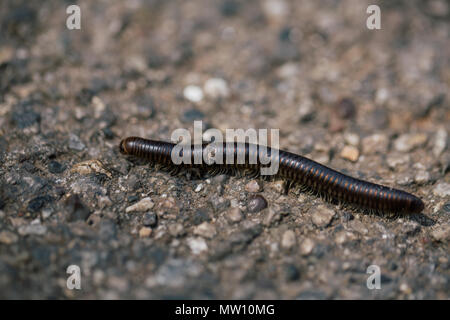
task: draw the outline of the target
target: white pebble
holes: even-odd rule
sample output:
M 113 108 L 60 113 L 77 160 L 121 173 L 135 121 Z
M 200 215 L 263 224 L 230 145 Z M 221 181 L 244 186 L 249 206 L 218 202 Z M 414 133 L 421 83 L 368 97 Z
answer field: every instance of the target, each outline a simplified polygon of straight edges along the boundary
M 265 14 L 271 19 L 275 20 L 275 21 L 283 19 L 288 13 L 289 12 L 289 8 L 286 2 L 282 0 L 266 0 L 263 4 L 263 9 Z
M 210 97 L 215 99 L 220 98 L 227 98 L 230 94 L 228 86 L 225 80 L 220 78 L 210 78 L 205 82 L 204 89 L 205 94 Z
M 262 190 L 261 186 L 257 180 L 252 180 L 245 185 L 245 190 L 252 193 L 256 193 Z
M 353 133 L 349 133 L 345 135 L 344 134 L 344 138 L 347 144 L 357 147 L 358 146 L 360 141 L 360 137 L 357 134 Z
M 45 208 L 47 209 L 43 209 L 42 212 L 42 218 L 45 219 L 49 218 L 52 214 L 53 213 L 53 209 L 49 208 Z
M 187 240 L 187 244 L 191 250 L 193 254 L 197 255 L 208 249 L 208 247 L 205 240 L 202 238 L 188 238 Z
M 243 215 L 241 210 L 238 208 L 233 208 L 229 210 L 228 209 L 227 215 L 226 213 L 227 219 L 231 222 L 238 222 L 242 220 L 243 219 Z
M 384 88 L 379 88 L 376 93 L 376 97 L 375 99 L 377 104 L 382 104 L 386 102 L 390 96 L 390 93 L 388 89 Z
M 421 170 L 417 172 L 414 178 L 414 181 L 419 184 L 424 184 L 429 182 L 431 178 L 431 176 L 429 172 L 427 171 Z
M 183 93 L 184 97 L 188 100 L 192 102 L 199 102 L 203 100 L 204 95 L 202 90 L 200 87 L 193 85 L 188 85 L 188 86 L 184 88 Z
M 281 244 L 282 247 L 286 249 L 289 249 L 293 247 L 296 243 L 296 236 L 293 230 L 288 230 L 286 231 L 285 231 L 282 237 Z
M 29 224 L 31 225 L 27 225 L 19 227 L 18 231 L 20 235 L 24 236 L 25 235 L 43 235 L 46 233 L 47 229 L 44 225 L 36 224 Z
M 335 211 L 323 205 L 318 205 L 320 206 L 315 207 L 312 209 L 313 213 L 311 218 L 314 225 L 318 227 L 325 227 L 329 225 L 335 214 Z
M 442 153 L 446 148 L 447 143 L 447 139 L 448 135 L 446 130 L 444 128 L 440 128 L 437 132 L 435 138 L 434 137 L 433 155 L 437 157 L 441 155 Z
M 130 206 L 125 209 L 126 213 L 135 212 L 144 212 L 149 210 L 153 208 L 154 204 L 150 197 L 146 197 L 135 204 Z
M 446 183 L 439 183 L 433 190 L 433 194 L 437 196 L 444 197 L 450 196 L 450 184 Z
M 385 153 L 386 153 L 388 148 L 389 142 L 389 140 L 387 136 L 382 134 L 374 134 L 374 135 L 366 137 L 362 140 L 362 144 L 363 152 L 364 154 Z
M 199 192 L 203 189 L 203 184 L 199 183 L 201 184 L 198 184 L 194 191 L 194 192 L 198 193 Z
M 426 143 L 428 138 L 426 134 L 422 133 L 416 133 L 414 134 L 406 134 L 402 135 L 395 140 L 394 143 L 394 147 L 397 151 L 402 152 L 408 152 L 412 150 L 425 144 Z
M 194 229 L 193 233 L 196 235 L 206 238 L 211 239 L 216 235 L 216 231 L 215 227 L 211 224 L 207 222 L 204 222 L 202 223 L 196 227 Z
M 309 255 L 312 251 L 315 245 L 315 244 L 313 240 L 309 238 L 307 238 L 303 240 L 300 245 L 300 251 L 302 255 Z
M 277 69 L 277 75 L 282 78 L 292 78 L 298 75 L 299 71 L 298 64 L 290 62 L 284 64 Z

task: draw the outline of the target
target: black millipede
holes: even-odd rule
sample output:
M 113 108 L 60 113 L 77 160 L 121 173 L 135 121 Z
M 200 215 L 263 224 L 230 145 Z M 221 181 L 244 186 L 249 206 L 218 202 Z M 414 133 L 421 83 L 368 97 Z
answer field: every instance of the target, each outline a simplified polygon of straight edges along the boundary
M 317 194 L 324 197 L 328 200 L 359 207 L 373 212 L 397 215 L 403 215 L 420 213 L 424 208 L 424 204 L 421 199 L 407 192 L 351 177 L 302 156 L 278 149 L 279 168 L 275 177 L 287 180 L 289 184 L 296 184 Z M 256 164 L 250 164 L 248 160 L 251 146 L 256 147 L 259 155 L 260 146 L 256 145 L 232 143 L 223 143 L 219 145 L 224 156 L 229 152 L 234 155 L 235 159 L 239 151 L 245 153 L 245 163 L 239 164 L 235 161 L 228 165 L 225 160 L 223 164 L 209 164 L 205 163 L 188 165 L 184 164 L 176 165 L 172 162 L 171 153 L 176 144 L 135 137 L 128 137 L 120 142 L 120 153 L 146 159 L 153 163 L 168 168 L 187 168 L 211 171 L 215 173 L 224 173 L 236 170 L 248 170 L 256 173 L 263 165 L 258 158 Z M 274 149 L 264 147 L 269 156 Z M 206 144 L 200 147 L 205 148 Z M 242 147 L 244 150 L 237 150 Z

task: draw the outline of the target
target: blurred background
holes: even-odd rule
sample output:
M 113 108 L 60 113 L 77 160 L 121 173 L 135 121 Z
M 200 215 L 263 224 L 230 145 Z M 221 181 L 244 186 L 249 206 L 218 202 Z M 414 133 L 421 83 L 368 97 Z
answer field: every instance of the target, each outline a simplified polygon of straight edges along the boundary
M 358 1 L 219 0 L 191 1 L 135 0 L 123 1 L 45 1 L 3 0 L 0 4 L 0 281 L 1 298 L 255 298 L 286 299 L 369 298 L 449 299 L 449 258 L 448 254 L 450 198 L 448 135 L 450 120 L 448 96 L 450 81 L 450 1 Z M 283 196 L 281 182 L 270 183 L 233 178 L 192 181 L 157 172 L 142 163 L 122 157 L 116 149 L 121 138 L 133 135 L 168 141 L 174 128 L 192 129 L 194 120 L 202 120 L 205 128 L 280 129 L 280 147 L 364 179 L 401 188 L 418 195 L 428 204 L 421 220 L 390 220 L 328 205 L 320 199 L 296 192 Z M 371 291 L 365 286 L 367 266 L 378 263 L 383 273 L 383 290 Z M 81 265 L 83 290 L 68 290 L 65 269 L 72 264 Z M 81 30 L 68 30 L 66 8 L 74 3 L 81 8 Z M 368 30 L 366 8 L 373 3 L 381 8 L 381 30 Z M 129 208 L 147 197 L 152 199 L 143 209 Z

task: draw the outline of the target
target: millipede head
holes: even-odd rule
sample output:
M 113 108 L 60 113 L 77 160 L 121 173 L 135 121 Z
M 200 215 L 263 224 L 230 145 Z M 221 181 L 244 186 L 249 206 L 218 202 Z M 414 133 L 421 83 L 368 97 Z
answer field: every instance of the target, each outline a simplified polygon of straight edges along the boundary
M 126 146 L 127 142 L 127 139 L 123 139 L 120 143 L 119 145 L 119 149 L 122 154 L 128 154 Z
M 423 201 L 417 197 L 411 194 L 405 193 L 403 196 L 401 201 L 396 211 L 401 215 L 417 214 L 422 212 L 423 211 L 425 206 Z
M 122 154 L 129 155 L 133 154 L 139 141 L 144 140 L 144 139 L 136 137 L 127 137 L 121 141 L 119 145 L 119 149 Z
M 409 200 L 409 206 L 408 211 L 411 213 L 421 213 L 424 209 L 424 202 L 420 199 L 412 195 L 411 196 Z

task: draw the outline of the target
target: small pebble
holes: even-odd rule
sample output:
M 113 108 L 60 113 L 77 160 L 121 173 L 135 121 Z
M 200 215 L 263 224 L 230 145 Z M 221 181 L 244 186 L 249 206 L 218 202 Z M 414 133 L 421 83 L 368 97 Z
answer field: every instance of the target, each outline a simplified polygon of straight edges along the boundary
M 227 84 L 226 81 L 220 78 L 211 78 L 206 81 L 203 89 L 204 89 L 205 94 L 210 97 L 215 99 L 222 98 L 227 98 L 229 95 L 229 89 Z
M 19 234 L 23 236 L 28 235 L 44 235 L 47 231 L 47 227 L 43 225 L 39 224 L 32 224 L 28 225 L 20 226 L 18 230 Z
M 18 237 L 15 233 L 5 230 L 0 232 L 0 243 L 8 245 L 14 243 L 18 241 Z
M 113 204 L 111 200 L 108 196 L 99 196 L 98 199 L 98 206 L 103 209 L 107 207 L 112 205 Z
M 298 75 L 299 73 L 299 67 L 298 63 L 291 62 L 287 62 L 280 66 L 276 71 L 277 75 L 281 78 L 283 78 L 287 79 L 292 78 Z
M 172 209 L 177 208 L 177 204 L 175 198 L 171 196 L 168 197 L 159 201 L 158 206 L 159 208 L 168 209 Z M 150 199 L 148 198 L 147 198 L 145 199 Z
M 183 93 L 184 97 L 188 100 L 196 103 L 202 101 L 204 96 L 203 93 L 202 89 L 200 87 L 193 85 L 188 85 L 188 86 L 184 88 Z
M 412 293 L 412 289 L 408 286 L 409 285 L 405 283 L 401 283 L 399 287 L 400 291 L 404 293 L 405 294 L 410 294 Z
M 209 201 L 211 204 L 215 212 L 220 212 L 224 210 L 230 206 L 230 200 L 225 198 L 214 195 L 214 196 L 211 197 Z
M 323 205 L 320 205 L 314 208 L 313 209 L 312 216 L 312 220 L 313 224 L 320 228 L 328 226 L 333 218 L 335 214 L 335 211 Z
M 276 206 L 269 208 L 264 218 L 263 223 L 265 226 L 269 226 L 273 223 L 279 222 L 281 220 L 282 216 L 282 212 L 279 207 Z
M 263 8 L 264 14 L 268 17 L 271 22 L 277 23 L 281 22 L 289 12 L 289 8 L 287 4 L 284 0 L 265 0 L 263 3 Z
M 152 212 L 146 212 L 143 217 L 142 220 L 142 224 L 147 227 L 152 227 L 156 226 L 157 222 L 157 217 L 156 213 Z
M 342 98 L 336 105 L 334 110 L 339 118 L 344 119 L 350 119 L 354 117 L 356 113 L 356 108 L 355 104 L 352 99 L 348 98 Z
M 311 121 L 314 117 L 316 110 L 312 101 L 308 99 L 306 100 L 301 102 L 301 103 L 298 109 L 298 117 L 299 115 L 298 121 L 302 123 L 305 123 Z
M 260 183 L 256 180 L 252 180 L 245 185 L 245 189 L 247 192 L 254 193 L 260 192 L 262 189 Z
M 269 186 L 278 193 L 281 194 L 283 194 L 285 191 L 286 185 L 286 181 L 282 180 L 279 180 L 272 182 Z
M 335 236 L 335 241 L 337 244 L 341 244 L 345 242 L 346 240 L 346 233 L 345 231 L 342 231 L 338 232 Z
M 148 227 L 142 227 L 139 231 L 139 237 L 142 238 L 146 238 L 150 236 L 152 232 L 152 229 Z
M 243 228 L 242 229 L 237 231 L 230 234 L 227 239 L 231 244 L 236 245 L 247 243 L 248 243 L 262 232 L 263 228 L 262 228 L 261 224 L 255 221 L 249 221 L 244 221 L 242 224 Z
M 198 193 L 199 192 L 203 189 L 203 184 L 198 184 L 194 191 L 194 192 Z
M 216 234 L 216 228 L 211 224 L 207 222 L 204 222 L 199 225 L 195 227 L 193 232 L 194 234 L 205 238 L 212 239 Z
M 314 241 L 313 240 L 309 238 L 305 238 L 300 244 L 300 253 L 305 256 L 310 254 L 312 251 L 315 245 Z
M 105 128 L 103 128 L 102 131 L 106 139 L 111 140 L 115 137 L 115 135 L 113 131 L 112 132 L 111 128 L 107 127 Z
M 58 174 L 63 172 L 65 170 L 65 166 L 64 166 L 60 163 L 56 161 L 51 161 L 48 166 L 49 172 L 54 174 Z
M 359 151 L 356 147 L 347 145 L 342 150 L 340 154 L 341 157 L 350 161 L 355 162 L 358 160 L 359 156 Z
M 335 237 L 335 242 L 338 244 L 342 244 L 347 241 L 349 240 L 353 240 L 355 238 L 353 234 L 349 232 L 345 231 L 341 231 L 337 233 Z
M 433 147 L 432 151 L 434 156 L 436 157 L 440 156 L 447 146 L 448 133 L 447 132 L 444 128 L 440 128 L 437 132 L 434 139 Z
M 363 139 L 361 144 L 362 146 L 362 150 L 364 154 L 386 153 L 388 148 L 389 142 L 389 140 L 387 136 L 382 134 L 374 134 Z
M 288 249 L 292 248 L 296 243 L 296 236 L 293 230 L 288 230 L 284 232 L 282 236 L 281 245 L 283 248 Z
M 252 197 L 248 203 L 247 209 L 248 207 L 248 212 L 252 213 L 256 213 L 259 212 L 264 209 L 267 208 L 268 203 L 264 197 L 260 195 L 255 195 L 257 196 Z
M 174 237 L 178 237 L 184 234 L 185 232 L 183 225 L 180 223 L 177 223 L 169 225 L 168 229 L 170 234 Z
M 376 93 L 375 100 L 377 104 L 381 105 L 385 103 L 388 99 L 390 97 L 390 93 L 388 89 L 384 88 L 379 88 Z
M 397 173 L 396 183 L 401 186 L 406 186 L 411 185 L 413 181 L 413 177 L 408 173 L 399 173 L 398 175 Z
M 45 208 L 47 209 L 43 209 L 41 215 L 42 213 L 42 219 L 44 219 L 44 220 L 49 218 L 52 214 L 53 213 L 53 209 L 51 208 Z
M 125 212 L 127 213 L 134 212 L 144 212 L 149 210 L 153 208 L 154 204 L 150 197 L 147 197 L 132 205 L 126 208 Z
M 357 134 L 353 133 L 348 133 L 344 135 L 344 139 L 346 143 L 352 146 L 358 147 L 356 146 L 358 146 L 360 142 L 360 138 Z
M 82 175 L 88 175 L 94 173 L 104 174 L 110 178 L 112 177 L 111 173 L 106 169 L 101 161 L 95 159 L 93 160 L 89 160 L 81 162 L 76 164 L 71 168 L 71 172 L 74 173 L 78 173 Z
M 408 152 L 418 147 L 420 147 L 426 143 L 428 138 L 426 134 L 422 133 L 418 133 L 416 134 L 406 134 L 402 135 L 395 140 L 394 143 L 394 147 L 397 151 L 402 152 Z
M 190 238 L 186 239 L 188 245 L 194 255 L 196 255 L 200 254 L 208 249 L 208 247 L 206 241 L 202 238 L 198 237 L 200 238 Z
M 129 195 L 127 199 L 128 203 L 133 203 L 137 201 L 138 199 L 139 201 L 139 197 L 136 195 Z
M 449 241 L 450 239 L 450 225 L 441 225 L 437 227 L 436 227 L 431 233 L 432 238 L 436 241 L 442 241 L 440 242 Z
M 201 207 L 195 211 L 193 219 L 194 225 L 198 225 L 202 223 L 203 222 L 212 220 L 211 219 L 211 209 L 206 207 Z
M 400 154 L 392 153 L 394 154 L 389 154 L 386 159 L 386 162 L 390 169 L 395 169 L 399 166 L 405 165 L 409 164 L 410 160 L 410 155 L 408 154 Z
M 433 190 L 433 194 L 440 197 L 446 197 L 450 196 L 450 184 L 442 182 L 436 185 Z
M 431 176 L 429 172 L 427 171 L 420 171 L 418 172 L 417 172 L 414 178 L 414 181 L 418 184 L 425 184 L 429 182 L 431 178 Z
M 84 150 L 86 146 L 85 145 L 76 134 L 70 134 L 69 139 L 69 148 L 76 151 L 80 151 Z
M 226 214 L 226 217 L 230 222 L 235 223 L 239 222 L 243 219 L 243 215 L 242 211 L 238 208 L 231 208 L 233 209 L 229 209 Z
M 358 220 L 353 220 L 348 223 L 349 227 L 355 231 L 360 234 L 365 235 L 368 233 L 368 230 L 362 222 Z

